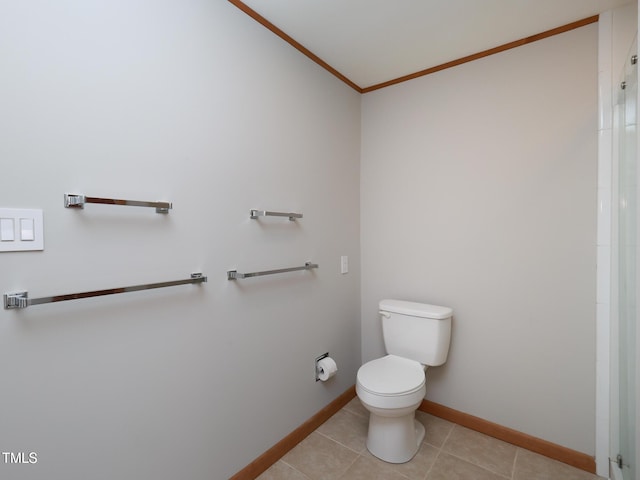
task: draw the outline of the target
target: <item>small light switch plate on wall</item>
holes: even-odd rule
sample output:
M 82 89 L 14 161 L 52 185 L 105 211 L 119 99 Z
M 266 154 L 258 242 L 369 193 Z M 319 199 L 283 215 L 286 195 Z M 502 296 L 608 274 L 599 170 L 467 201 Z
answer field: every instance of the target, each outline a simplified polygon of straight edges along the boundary
M 344 274 L 348 273 L 348 256 L 341 256 L 341 273 Z
M 0 252 L 44 250 L 43 213 L 42 209 L 24 209 L 0 208 Z

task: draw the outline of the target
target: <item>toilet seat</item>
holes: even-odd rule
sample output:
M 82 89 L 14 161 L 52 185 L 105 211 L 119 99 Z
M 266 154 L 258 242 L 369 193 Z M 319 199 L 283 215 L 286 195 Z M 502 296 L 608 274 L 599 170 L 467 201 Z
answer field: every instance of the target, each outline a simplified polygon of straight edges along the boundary
M 423 366 L 416 361 L 393 355 L 389 355 L 373 360 L 361 366 L 357 373 L 357 387 L 372 395 L 385 397 L 411 396 L 425 388 L 426 379 Z

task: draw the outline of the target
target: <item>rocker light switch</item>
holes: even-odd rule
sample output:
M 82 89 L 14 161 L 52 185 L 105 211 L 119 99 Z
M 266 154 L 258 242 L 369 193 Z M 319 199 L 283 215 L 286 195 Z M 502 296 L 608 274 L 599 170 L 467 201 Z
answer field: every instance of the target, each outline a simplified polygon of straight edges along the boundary
M 34 218 L 20 218 L 20 237 L 22 241 L 35 241 L 34 226 Z
M 341 274 L 344 274 L 348 273 L 349 269 L 348 264 L 348 256 L 341 256 Z
M 12 218 L 0 218 L 0 241 L 4 242 L 11 241 L 11 242 L 15 240 L 14 219 Z

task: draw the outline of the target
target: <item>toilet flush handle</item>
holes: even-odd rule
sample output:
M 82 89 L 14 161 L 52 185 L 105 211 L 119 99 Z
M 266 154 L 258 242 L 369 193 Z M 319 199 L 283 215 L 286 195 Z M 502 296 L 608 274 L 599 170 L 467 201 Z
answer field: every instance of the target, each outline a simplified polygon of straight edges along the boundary
M 390 313 L 383 311 L 379 311 L 379 314 L 384 317 L 388 319 L 391 316 Z

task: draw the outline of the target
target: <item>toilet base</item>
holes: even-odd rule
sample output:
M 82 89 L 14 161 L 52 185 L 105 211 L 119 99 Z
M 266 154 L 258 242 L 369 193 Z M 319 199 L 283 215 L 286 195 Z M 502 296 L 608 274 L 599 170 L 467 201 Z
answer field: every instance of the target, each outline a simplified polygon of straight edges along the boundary
M 405 463 L 412 459 L 418 451 L 425 436 L 425 427 L 415 419 L 415 410 L 409 414 L 398 417 L 385 417 L 370 413 L 369 428 L 366 446 L 370 453 L 382 460 L 391 463 Z

